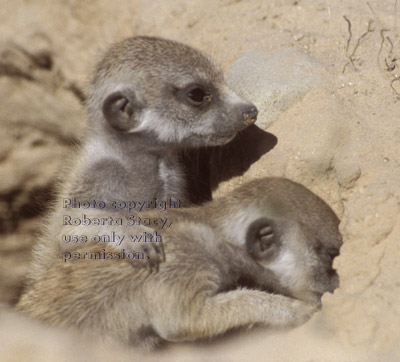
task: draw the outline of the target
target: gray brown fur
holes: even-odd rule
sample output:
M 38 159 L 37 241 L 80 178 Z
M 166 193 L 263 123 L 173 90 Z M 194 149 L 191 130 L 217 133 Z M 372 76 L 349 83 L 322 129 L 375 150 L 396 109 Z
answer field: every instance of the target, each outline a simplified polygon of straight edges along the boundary
M 90 83 L 87 103 L 89 126 L 85 146 L 87 152 L 83 153 L 86 160 L 79 176 L 89 179 L 95 188 L 85 189 L 82 196 L 77 189 L 77 197 L 108 198 L 126 200 L 133 198 L 144 200 L 154 197 L 163 198 L 171 197 L 185 201 L 185 180 L 179 160 L 179 153 L 182 149 L 224 144 L 233 138 L 238 132 L 254 122 L 257 112 L 254 105 L 238 96 L 226 86 L 222 72 L 209 58 L 199 51 L 183 44 L 169 40 L 150 37 L 134 37 L 118 43 L 111 48 L 96 68 Z M 208 94 L 206 100 L 196 105 L 187 95 L 194 86 Z M 95 152 L 101 152 L 100 158 Z
M 273 271 L 283 286 L 287 287 L 295 296 L 303 300 L 318 302 L 322 294 L 328 291 L 332 292 L 338 285 L 338 278 L 336 273 L 332 268 L 332 259 L 338 255 L 342 240 L 338 227 L 340 220 L 326 202 L 306 188 L 299 184 L 284 178 L 266 178 L 251 181 L 216 202 L 211 202 L 201 209 L 204 216 L 214 228 L 233 244 L 244 245 L 248 229 L 253 222 L 261 218 L 266 218 L 273 221 L 273 230 L 275 241 L 271 246 L 276 247 L 273 260 L 262 258 L 257 262 Z
M 134 37 L 113 45 L 96 67 L 90 82 L 87 101 L 88 125 L 82 146 L 72 159 L 70 168 L 62 173 L 64 177 L 54 209 L 50 214 L 42 236 L 34 249 L 32 274 L 28 277 L 35 280 L 63 251 L 79 248 L 79 244 L 65 243 L 60 240 L 63 234 L 84 234 L 90 236 L 105 232 L 108 228 L 66 227 L 62 225 L 63 215 L 81 217 L 82 209 L 62 209 L 62 199 L 75 197 L 78 201 L 93 200 L 109 202 L 113 200 L 146 200 L 172 198 L 186 204 L 185 179 L 178 153 L 185 148 L 224 144 L 234 137 L 236 133 L 255 121 L 257 111 L 253 104 L 240 98 L 227 88 L 221 71 L 207 56 L 189 46 L 165 39 L 146 37 Z M 143 245 L 138 245 L 138 250 L 143 250 L 157 263 L 162 259 L 160 249 L 151 247 L 143 249 Z M 107 217 L 112 210 L 97 210 L 89 209 L 84 212 L 90 217 Z M 188 96 L 194 88 L 204 90 L 206 97 L 201 98 L 202 93 L 195 95 L 205 101 L 195 102 Z M 122 212 L 113 216 L 125 217 Z M 126 234 L 129 230 L 120 230 Z
M 332 267 L 332 260 L 342 243 L 338 228 L 338 219 L 328 205 L 307 189 L 286 179 L 271 178 L 253 181 L 222 198 L 210 202 L 202 207 L 166 211 L 167 216 L 173 221 L 173 226 L 162 232 L 166 261 L 160 264 L 158 273 L 150 273 L 138 265 L 116 260 L 78 260 L 71 262 L 55 261 L 45 274 L 39 277 L 19 302 L 18 308 L 32 316 L 52 324 L 77 328 L 82 331 L 115 342 L 152 346 L 160 341 L 189 341 L 216 336 L 232 329 L 256 324 L 274 326 L 294 326 L 305 322 L 318 306 L 322 293 L 333 290 L 338 284 L 337 276 Z M 263 234 L 264 224 L 258 226 L 259 232 L 251 226 L 261 218 L 272 220 L 278 251 L 265 260 L 256 261 L 248 254 L 244 243 L 258 242 L 251 235 Z M 284 256 L 289 252 L 292 256 L 293 267 L 287 265 Z M 88 251 L 103 250 L 103 246 L 88 246 Z M 154 212 L 147 215 L 158 215 Z

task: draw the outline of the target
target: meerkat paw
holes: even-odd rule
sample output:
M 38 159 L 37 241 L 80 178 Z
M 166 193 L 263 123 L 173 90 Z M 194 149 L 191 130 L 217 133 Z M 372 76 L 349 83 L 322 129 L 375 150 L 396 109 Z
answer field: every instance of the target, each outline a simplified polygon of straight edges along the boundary
M 125 243 L 119 245 L 119 248 L 124 248 L 126 252 L 136 254 L 136 257 L 128 260 L 131 265 L 135 267 L 139 266 L 148 268 L 150 273 L 154 271 L 158 272 L 159 264 L 165 261 L 165 255 L 163 243 L 161 235 L 158 235 L 156 231 L 149 227 L 140 225 L 131 228 L 129 236 L 124 242 Z
M 146 266 L 151 274 L 153 271 L 158 272 L 160 263 L 165 261 L 165 254 L 164 249 L 162 243 L 159 243 L 155 244 L 142 244 L 141 249 L 145 255 L 145 259 L 147 260 Z
M 273 307 L 268 317 L 268 324 L 272 326 L 297 326 L 303 324 L 309 320 L 314 313 L 318 310 L 318 306 L 313 304 L 307 303 L 300 300 L 290 298 L 279 295 L 272 295 L 273 303 L 270 302 Z
M 293 303 L 293 320 L 292 325 L 297 326 L 306 323 L 312 316 L 319 309 L 317 305 L 308 303 L 298 300 L 294 300 Z
M 158 272 L 159 268 L 159 264 L 165 261 L 165 255 L 164 248 L 162 242 L 139 242 L 137 243 L 133 243 L 127 244 L 119 248 L 124 250 L 125 254 L 132 255 L 135 257 L 129 257 L 125 259 L 134 267 L 147 267 L 150 273 L 154 272 L 152 271 Z

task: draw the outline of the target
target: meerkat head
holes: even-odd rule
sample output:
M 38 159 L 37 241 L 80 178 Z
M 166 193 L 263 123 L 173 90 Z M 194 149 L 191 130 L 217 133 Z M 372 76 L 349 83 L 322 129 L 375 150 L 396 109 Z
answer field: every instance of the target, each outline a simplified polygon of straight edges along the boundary
M 283 286 L 287 287 L 295 298 L 319 304 L 322 296 L 325 292 L 331 292 L 339 286 L 339 281 L 337 273 L 333 268 L 333 259 L 339 255 L 339 249 L 342 243 L 342 239 L 337 227 L 328 221 L 324 228 L 325 234 L 319 234 L 315 229 L 309 226 L 286 220 L 274 220 L 266 218 L 259 218 L 249 226 L 246 237 L 246 246 L 250 255 L 265 267 L 273 271 Z
M 227 87 L 221 70 L 206 56 L 199 51 L 188 46 L 171 40 L 149 37 L 135 37 L 124 40 L 111 48 L 97 66 L 90 83 L 87 104 L 89 115 L 89 121 L 97 127 L 105 127 L 110 131 L 126 133 L 141 133 L 153 136 L 162 143 L 175 144 L 186 146 L 221 145 L 231 140 L 238 132 L 256 121 L 257 109 L 253 104 L 241 98 Z

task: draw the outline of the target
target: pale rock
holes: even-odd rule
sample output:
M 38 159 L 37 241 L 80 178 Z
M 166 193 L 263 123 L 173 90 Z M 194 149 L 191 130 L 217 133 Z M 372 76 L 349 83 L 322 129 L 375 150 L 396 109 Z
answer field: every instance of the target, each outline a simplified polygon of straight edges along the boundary
M 257 51 L 253 51 L 242 56 L 233 63 L 227 74 L 227 84 L 241 96 L 251 101 L 257 106 L 259 113 L 256 124 L 262 129 L 266 129 L 286 110 L 301 99 L 314 86 L 323 82 L 324 76 L 323 70 L 319 63 L 311 57 L 297 50 L 292 49 L 288 49 L 272 55 L 267 56 Z

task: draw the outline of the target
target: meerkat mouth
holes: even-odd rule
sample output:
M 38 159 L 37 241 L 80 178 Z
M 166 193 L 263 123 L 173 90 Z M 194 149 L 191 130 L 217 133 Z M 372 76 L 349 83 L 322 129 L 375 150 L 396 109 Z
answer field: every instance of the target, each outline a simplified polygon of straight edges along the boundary
M 205 134 L 207 135 L 202 134 L 198 134 L 191 137 L 192 142 L 194 141 L 200 145 L 203 146 L 214 146 L 223 145 L 229 142 L 234 139 L 237 134 L 237 132 L 236 132 L 226 135 L 219 135 Z
M 224 144 L 228 143 L 230 141 L 236 136 L 237 132 L 235 132 L 228 135 L 219 136 L 217 135 L 211 135 L 206 138 L 210 143 L 216 143 L 221 145 Z

